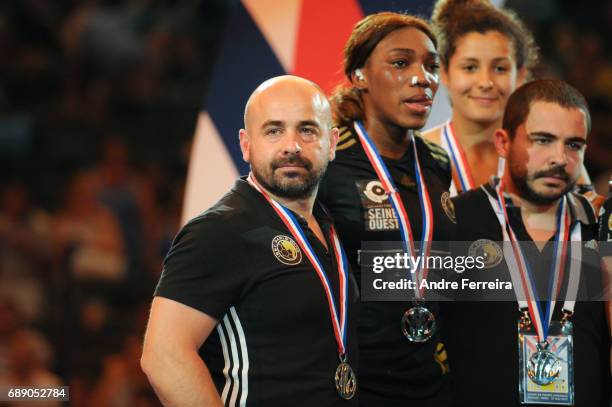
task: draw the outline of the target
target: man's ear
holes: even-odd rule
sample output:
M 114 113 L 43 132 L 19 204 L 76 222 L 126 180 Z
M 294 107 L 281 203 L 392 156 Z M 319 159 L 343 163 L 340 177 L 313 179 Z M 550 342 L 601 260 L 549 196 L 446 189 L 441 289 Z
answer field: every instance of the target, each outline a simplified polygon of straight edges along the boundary
M 333 127 L 330 131 L 330 143 L 329 160 L 332 161 L 335 159 L 335 155 L 337 144 L 339 140 L 339 129 L 335 127 Z
M 242 154 L 243 160 L 248 163 L 250 163 L 250 156 L 249 151 L 250 143 L 249 136 L 246 130 L 242 128 L 239 132 L 239 141 L 240 147 Z
M 494 134 L 494 144 L 497 152 L 500 157 L 507 159 L 509 154 L 511 142 L 510 135 L 506 130 L 502 129 L 497 129 Z

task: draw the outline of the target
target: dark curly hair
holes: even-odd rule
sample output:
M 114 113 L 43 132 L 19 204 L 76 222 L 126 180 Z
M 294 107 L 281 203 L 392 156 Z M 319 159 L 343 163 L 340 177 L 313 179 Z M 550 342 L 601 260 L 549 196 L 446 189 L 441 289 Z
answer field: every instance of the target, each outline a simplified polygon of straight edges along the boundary
M 518 69 L 526 68 L 529 77 L 538 60 L 538 49 L 531 33 L 515 13 L 507 9 L 496 7 L 486 0 L 438 0 L 433 8 L 432 19 L 433 30 L 438 39 L 438 50 L 445 70 L 448 70 L 449 62 L 456 50 L 457 42 L 465 35 L 472 32 L 477 32 L 483 34 L 489 31 L 496 31 L 506 36 L 513 44 L 515 57 Z

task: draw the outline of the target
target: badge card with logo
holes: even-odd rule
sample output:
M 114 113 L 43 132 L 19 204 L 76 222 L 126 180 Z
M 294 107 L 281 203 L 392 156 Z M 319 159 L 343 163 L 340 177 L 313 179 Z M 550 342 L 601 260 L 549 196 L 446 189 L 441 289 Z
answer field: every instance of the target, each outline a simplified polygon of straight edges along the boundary
M 522 404 L 539 404 L 574 405 L 573 360 L 573 350 L 572 323 L 568 321 L 561 322 L 553 321 L 550 326 L 548 338 L 544 343 L 538 342 L 538 337 L 532 325 L 519 322 L 518 334 L 519 360 L 519 396 Z

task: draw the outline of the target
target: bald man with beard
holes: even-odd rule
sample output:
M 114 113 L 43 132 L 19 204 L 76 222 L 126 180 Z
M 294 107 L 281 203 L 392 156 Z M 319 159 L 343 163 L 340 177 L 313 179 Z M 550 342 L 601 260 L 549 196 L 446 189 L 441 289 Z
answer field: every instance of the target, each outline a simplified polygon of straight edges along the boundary
M 245 128 L 239 132 L 241 152 L 251 168 L 250 176 L 239 178 L 232 189 L 217 203 L 183 227 L 176 237 L 163 265 L 163 272 L 156 289 L 144 343 L 141 365 L 164 405 L 197 406 L 357 406 L 356 388 L 357 350 L 355 339 L 358 292 L 330 218 L 325 209 L 315 201 L 318 186 L 330 160 L 334 158 L 338 132 L 332 125 L 329 103 L 320 88 L 312 82 L 293 76 L 282 76 L 265 81 L 251 95 L 245 109 Z

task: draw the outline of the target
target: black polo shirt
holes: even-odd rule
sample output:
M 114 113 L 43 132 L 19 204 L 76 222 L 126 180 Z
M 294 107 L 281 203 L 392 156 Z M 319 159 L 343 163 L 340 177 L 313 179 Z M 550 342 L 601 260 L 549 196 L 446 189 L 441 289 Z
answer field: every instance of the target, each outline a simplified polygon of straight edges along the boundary
M 219 320 L 218 325 L 202 346 L 200 353 L 226 406 L 358 406 L 357 396 L 349 401 L 341 399 L 335 390 L 334 375 L 339 362 L 338 353 L 326 296 L 321 282 L 310 262 L 280 218 L 262 195 L 243 178 L 238 180 L 232 190 L 202 215 L 192 220 L 178 233 L 164 262 L 163 272 L 155 294 L 186 304 Z M 335 257 L 329 237 L 330 219 L 317 203 L 314 214 L 327 239 L 329 253 L 308 227 L 306 221 L 295 214 L 321 262 L 331 286 L 339 309 L 339 282 Z M 348 338 L 348 361 L 356 372 L 358 365 L 356 334 L 358 311 L 358 289 L 352 273 L 349 277 Z
M 481 301 L 446 303 L 442 307 L 447 317 L 449 359 L 453 369 L 453 391 L 456 406 L 519 406 L 519 372 L 517 334 L 517 325 L 520 315 L 516 301 Z M 572 319 L 574 326 L 574 361 L 575 405 L 581 407 L 609 406 L 609 336 L 605 318 L 603 302 L 583 302 L 577 301 Z M 503 241 L 502 230 L 485 191 L 479 188 L 453 198 L 457 219 L 457 240 L 471 242 L 483 239 L 499 242 Z M 581 275 L 579 290 L 588 290 L 592 293 L 601 288 L 601 273 L 599 268 L 590 266 L 600 264 L 597 251 L 595 219 L 592 208 L 584 197 L 572 193 L 569 197 L 570 207 L 573 223 L 580 222 L 582 240 L 588 243 L 583 246 L 582 257 L 584 266 Z M 510 223 L 519 241 L 529 243 L 521 245 L 534 274 L 538 290 L 546 289 L 552 260 L 553 238 L 539 252 L 526 230 L 522 220 L 520 209 L 507 199 L 507 210 Z M 466 272 L 465 277 L 473 281 L 477 279 L 479 273 L 484 276 L 489 272 L 499 273 L 504 281 L 511 281 L 503 256 L 501 262 L 491 270 Z M 551 320 L 559 321 L 562 315 L 563 300 L 558 300 Z M 565 298 L 569 274 L 566 270 L 562 284 L 560 298 Z M 487 184 L 485 188 L 491 196 L 497 197 L 493 185 Z
M 365 406 L 449 406 L 446 356 L 439 329 L 434 337 L 422 344 L 410 343 L 401 332 L 401 320 L 405 311 L 413 306 L 411 302 L 362 302 L 359 330 L 360 364 L 360 403 Z M 352 127 L 342 127 L 335 159 L 329 166 L 319 190 L 319 198 L 331 212 L 357 279 L 360 284 L 360 267 L 358 263 L 358 252 L 365 241 L 379 241 L 400 242 L 401 238 L 397 219 L 390 202 L 381 187 L 374 169 L 370 163 Z M 415 138 L 425 181 L 431 198 L 434 216 L 434 241 L 449 240 L 453 233 L 452 208 L 448 203 L 448 189 L 451 178 L 448 156 L 441 148 L 424 140 L 420 136 Z M 413 149 L 410 145 L 403 157 L 397 160 L 382 157 L 399 191 L 408 214 L 415 239 L 421 239 L 421 212 L 413 167 L 414 163 Z M 440 328 L 442 324 L 436 303 L 428 303 L 427 307 L 435 314 Z M 443 201 L 447 209 L 443 209 Z

